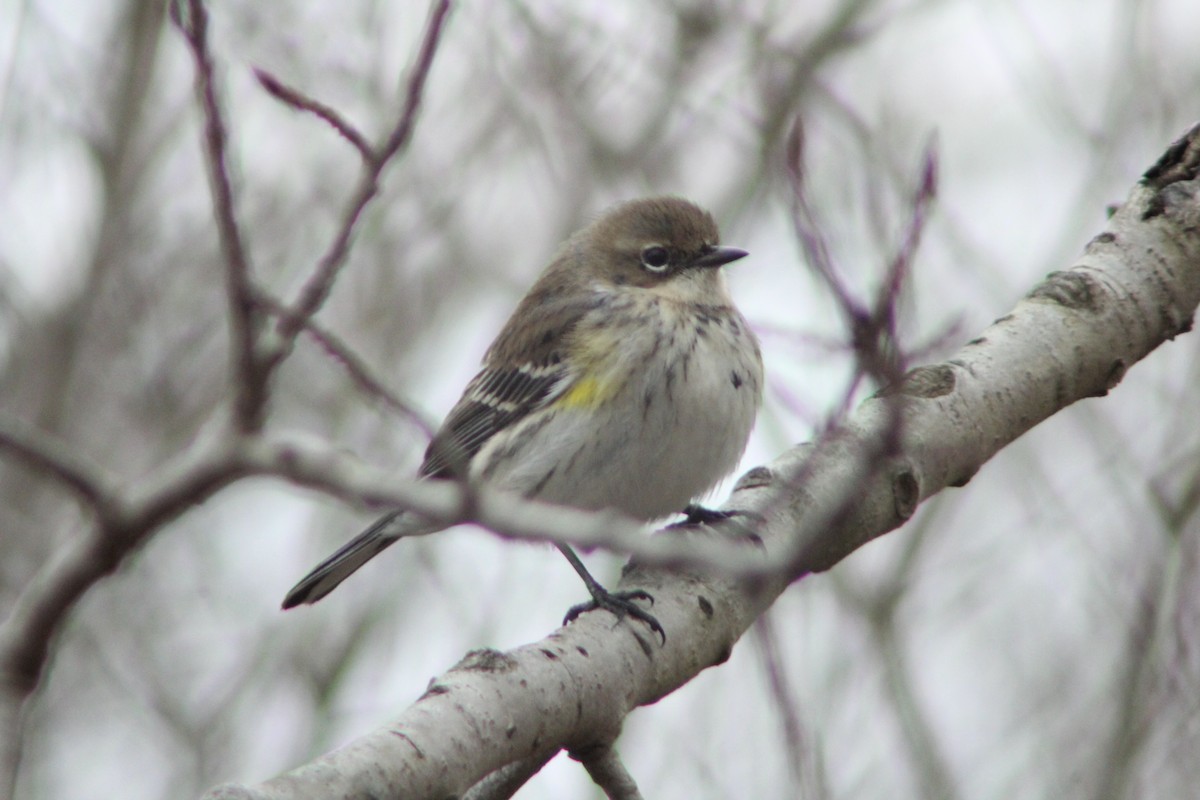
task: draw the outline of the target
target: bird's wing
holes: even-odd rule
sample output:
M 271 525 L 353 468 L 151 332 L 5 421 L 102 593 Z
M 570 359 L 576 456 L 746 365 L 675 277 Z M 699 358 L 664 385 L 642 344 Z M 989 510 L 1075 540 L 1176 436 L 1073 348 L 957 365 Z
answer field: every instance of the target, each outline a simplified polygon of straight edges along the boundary
M 529 363 L 499 368 L 485 367 L 471 382 L 440 428 L 428 447 L 420 472 L 424 475 L 441 478 L 465 476 L 468 462 L 493 435 L 551 401 L 558 395 L 566 370 L 560 363 L 548 362 L 541 364 Z
M 430 443 L 419 473 L 426 476 L 444 478 L 465 476 L 468 462 L 493 435 L 552 402 L 570 387 L 573 376 L 565 358 L 571 334 L 581 319 L 600 305 L 600 299 L 589 293 L 577 293 L 570 299 L 549 295 L 536 284 L 489 350 L 482 370 L 470 383 Z M 518 317 L 524 321 L 520 324 L 513 324 Z

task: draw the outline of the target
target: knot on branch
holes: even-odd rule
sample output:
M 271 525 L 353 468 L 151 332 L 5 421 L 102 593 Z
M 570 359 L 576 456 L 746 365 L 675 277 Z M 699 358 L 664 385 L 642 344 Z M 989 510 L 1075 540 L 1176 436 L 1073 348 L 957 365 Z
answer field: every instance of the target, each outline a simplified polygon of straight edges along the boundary
M 517 667 L 517 661 L 507 653 L 490 648 L 483 648 L 469 651 L 454 668 L 456 670 L 495 673 L 507 672 Z
M 771 485 L 775 477 L 773 472 L 768 467 L 760 466 L 752 469 L 745 473 L 737 482 L 734 488 L 734 493 L 746 490 L 766 487 Z
M 1066 308 L 1083 311 L 1095 312 L 1100 310 L 1104 294 L 1100 286 L 1091 275 L 1080 270 L 1056 271 L 1049 274 L 1046 279 L 1031 290 L 1027 296 L 1028 300 L 1040 300 L 1055 303 Z
M 895 512 L 899 520 L 908 520 L 915 512 L 920 500 L 920 485 L 915 473 L 911 468 L 905 468 L 896 472 L 892 477 L 892 493 Z
M 912 369 L 895 384 L 886 387 L 877 394 L 881 397 L 901 395 L 910 397 L 931 399 L 947 395 L 955 390 L 956 380 L 953 368 L 947 364 L 922 366 Z
M 1196 124 L 1170 146 L 1153 166 L 1144 173 L 1142 183 L 1152 188 L 1160 190 L 1173 183 L 1195 179 L 1200 173 L 1200 124 Z

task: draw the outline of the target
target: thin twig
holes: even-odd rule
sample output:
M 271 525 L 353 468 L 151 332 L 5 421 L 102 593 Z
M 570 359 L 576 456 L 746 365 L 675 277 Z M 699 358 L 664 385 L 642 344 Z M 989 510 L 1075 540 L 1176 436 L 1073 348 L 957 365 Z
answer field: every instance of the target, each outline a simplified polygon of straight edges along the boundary
M 936 139 L 931 138 L 923 151 L 917 187 L 911 199 L 911 212 L 902 238 L 873 302 L 869 305 L 855 298 L 841 277 L 807 196 L 803 165 L 804 133 L 801 121 L 797 117 L 786 141 L 786 164 L 792 199 L 794 232 L 809 264 L 830 289 L 846 320 L 861 371 L 883 385 L 891 384 L 902 375 L 907 360 L 899 348 L 896 307 L 922 234 L 928 222 L 928 213 L 937 192 L 937 162 Z
M 844 314 L 852 320 L 866 316 L 866 310 L 857 303 L 841 279 L 814 211 L 808 201 L 804 173 L 804 130 L 801 120 L 797 116 L 789 133 L 785 146 L 785 155 L 793 209 L 792 217 L 794 232 L 809 265 L 828 285 Z
M 890 267 L 887 280 L 879 293 L 885 297 L 896 297 L 909 276 L 914 257 L 928 223 L 932 206 L 937 197 L 939 186 L 939 144 L 936 134 L 931 134 L 921 153 L 917 185 L 908 204 L 911 210 L 904 237 Z
M 312 318 L 304 321 L 304 331 L 329 355 L 346 370 L 347 375 L 365 394 L 380 401 L 418 427 L 430 440 L 436 431 L 427 418 L 384 384 L 360 356 L 338 336 Z M 292 313 L 290 309 L 274 298 L 268 297 L 260 291 L 258 296 L 260 304 L 271 313 L 281 315 Z
M 353 234 L 366 207 L 379 190 L 379 179 L 385 167 L 410 140 L 425 86 L 451 4 L 450 0 L 435 0 L 418 55 L 408 82 L 405 103 L 397 124 L 361 179 L 358 189 L 344 216 L 342 225 L 326 253 L 321 258 L 316 270 L 303 287 L 291 314 L 281 316 L 276 328 L 280 341 L 270 363 L 273 367 L 286 355 L 306 321 L 320 309 L 328 297 L 338 273 L 345 262 Z
M 170 7 L 170 18 L 183 35 L 192 53 L 195 64 L 197 92 L 205 123 L 206 164 L 210 180 L 215 220 L 224 257 L 226 288 L 229 297 L 230 321 L 236 391 L 235 416 L 238 427 L 245 432 L 261 429 L 265 414 L 268 372 L 260 363 L 256 351 L 259 318 L 250 277 L 250 269 L 241 231 L 236 218 L 234 195 L 227 162 L 228 133 L 216 94 L 214 67 L 207 40 L 208 14 L 202 0 L 187 0 L 187 14 L 182 11 L 183 0 L 174 0 Z
M 642 796 L 633 778 L 624 765 L 615 749 L 609 742 L 583 751 L 572 751 L 569 755 L 583 765 L 594 782 L 605 794 L 608 800 L 642 800 Z
M 873 315 L 878 319 L 889 318 L 894 319 L 895 300 L 899 297 L 903 284 L 908 277 L 912 261 L 927 223 L 930 209 L 937 193 L 938 181 L 938 156 L 936 136 L 931 136 L 922 152 L 920 173 L 917 187 L 910 201 L 911 212 L 903 239 L 889 266 L 886 278 L 879 290 Z
M 927 221 L 928 210 L 936 194 L 936 151 L 932 139 L 924 151 L 917 189 L 912 200 L 912 212 L 902 241 L 873 302 L 869 305 L 855 298 L 839 273 L 812 206 L 808 199 L 804 171 L 804 131 L 801 120 L 796 117 L 785 144 L 785 161 L 792 202 L 792 218 L 795 235 L 813 271 L 825 282 L 843 314 L 857 366 L 834 420 L 839 420 L 848 413 L 862 380 L 868 377 L 884 388 L 898 384 L 906 368 L 907 356 L 899 343 L 896 306 L 914 254 Z M 883 465 L 888 457 L 900 449 L 903 426 L 902 408 L 898 398 L 893 397 L 886 405 L 885 433 L 874 452 L 866 453 L 862 464 L 864 480 Z M 838 526 L 852 511 L 857 498 L 848 492 L 829 516 L 828 526 Z M 783 559 L 790 571 L 798 570 L 804 558 L 803 549 L 796 549 Z M 827 436 L 839 436 L 837 426 L 831 422 Z
M 287 85 L 264 69 L 254 68 L 254 73 L 260 83 L 267 92 L 282 102 L 300 111 L 304 111 L 314 114 L 332 127 L 358 150 L 365 163 L 369 165 L 374 164 L 377 158 L 373 148 L 362 133 L 333 108 L 314 99 Z
M 114 493 L 107 485 L 107 481 L 96 467 L 76 455 L 74 451 L 19 419 L 5 415 L 0 418 L 0 450 L 8 450 L 18 459 L 50 476 L 76 495 L 99 515 L 104 517 L 114 506 Z
M 793 231 L 807 264 L 827 286 L 844 318 L 850 341 L 850 348 L 856 355 L 857 367 L 826 427 L 832 429 L 851 409 L 864 375 L 872 375 L 879 358 L 870 350 L 878 345 L 877 339 L 866 332 L 872 328 L 872 315 L 867 306 L 856 299 L 844 281 L 835 263 L 815 210 L 809 202 L 804 165 L 805 134 L 802 121 L 797 115 L 785 141 L 785 164 L 790 191 Z
M 374 470 L 340 452 L 299 439 L 276 439 L 246 438 L 239 441 L 232 461 L 242 476 L 275 477 L 363 507 L 409 510 L 446 526 L 469 522 L 477 523 L 503 537 L 514 540 L 563 543 L 587 549 L 602 547 L 635 556 L 642 565 L 699 568 L 740 576 L 773 575 L 774 565 L 765 563 L 761 551 L 742 540 L 731 541 L 704 528 L 674 530 L 673 535 L 646 537 L 644 524 L 612 511 L 593 512 L 531 500 L 483 486 L 475 486 L 447 480 L 398 480 L 393 473 Z
M 928 223 L 929 211 L 937 193 L 937 158 L 936 139 L 931 137 L 923 151 L 917 185 L 910 202 L 911 211 L 901 240 L 872 302 L 868 304 L 855 298 L 839 274 L 814 211 L 807 198 L 803 163 L 804 133 L 801 121 L 797 118 L 786 141 L 786 165 L 792 200 L 792 216 L 795 235 L 812 269 L 827 285 L 844 316 L 861 373 L 885 386 L 896 382 L 903 374 L 909 357 L 901 350 L 897 326 L 897 306 L 921 237 Z M 852 393 L 848 393 L 844 404 L 850 403 Z
M 379 157 L 382 162 L 390 159 L 409 141 L 431 67 L 451 5 L 450 0 L 437 0 L 431 12 L 430 20 L 414 68 L 407 85 L 404 111 L 396 127 L 387 141 Z
M 52 560 L 26 584 L 0 628 L 0 684 L 23 701 L 37 686 L 48 661 L 51 644 L 67 615 L 87 590 L 99 580 L 112 572 L 155 531 L 230 483 L 246 474 L 246 466 L 236 452 L 230 451 L 200 457 L 163 473 L 163 477 L 150 483 L 143 492 L 144 498 L 122 504 L 110 503 L 89 534 L 75 541 L 57 558 Z
M 764 614 L 755 621 L 754 629 L 775 710 L 782 724 L 788 763 L 798 797 L 812 800 L 825 795 L 823 787 L 819 787 L 817 767 L 812 756 L 812 748 L 807 744 L 803 722 L 800 717 L 799 704 L 789 683 L 770 614 Z
M 526 783 L 543 768 L 558 752 L 555 748 L 548 751 L 535 754 L 521 760 L 510 763 L 494 771 L 472 787 L 462 796 L 462 800 L 509 800 Z

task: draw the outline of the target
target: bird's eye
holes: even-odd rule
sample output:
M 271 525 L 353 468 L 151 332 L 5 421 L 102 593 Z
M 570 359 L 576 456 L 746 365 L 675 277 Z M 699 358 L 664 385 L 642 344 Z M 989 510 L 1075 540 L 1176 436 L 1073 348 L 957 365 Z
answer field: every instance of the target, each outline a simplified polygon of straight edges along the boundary
M 652 272 L 659 273 L 663 272 L 668 268 L 670 260 L 670 254 L 666 248 L 658 245 L 651 245 L 642 250 L 641 257 L 641 263 L 648 270 Z

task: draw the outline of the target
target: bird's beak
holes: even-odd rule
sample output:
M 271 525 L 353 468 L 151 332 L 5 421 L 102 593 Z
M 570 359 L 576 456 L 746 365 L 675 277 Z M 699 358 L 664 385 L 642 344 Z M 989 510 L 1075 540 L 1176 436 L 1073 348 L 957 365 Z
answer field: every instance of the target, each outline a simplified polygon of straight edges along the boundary
M 693 262 L 693 267 L 710 268 L 716 268 L 747 256 L 748 252 L 737 248 L 727 247 L 715 247 L 710 251 L 703 254 Z

